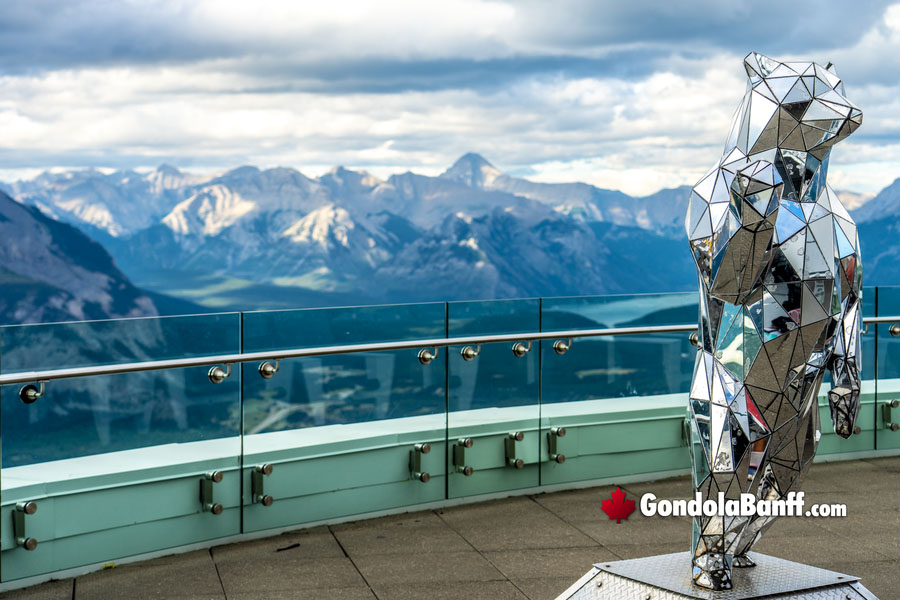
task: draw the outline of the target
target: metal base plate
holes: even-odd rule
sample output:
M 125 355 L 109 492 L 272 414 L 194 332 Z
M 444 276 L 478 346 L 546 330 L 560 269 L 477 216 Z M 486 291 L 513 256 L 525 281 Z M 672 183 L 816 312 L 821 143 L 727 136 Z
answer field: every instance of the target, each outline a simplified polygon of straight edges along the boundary
M 758 566 L 733 570 L 733 589 L 715 592 L 695 586 L 691 578 L 691 552 L 678 553 L 598 564 L 561 595 L 556 600 L 647 600 L 750 600 L 762 598 L 769 600 L 877 600 L 876 596 L 867 590 L 856 577 L 756 553 L 749 553 Z

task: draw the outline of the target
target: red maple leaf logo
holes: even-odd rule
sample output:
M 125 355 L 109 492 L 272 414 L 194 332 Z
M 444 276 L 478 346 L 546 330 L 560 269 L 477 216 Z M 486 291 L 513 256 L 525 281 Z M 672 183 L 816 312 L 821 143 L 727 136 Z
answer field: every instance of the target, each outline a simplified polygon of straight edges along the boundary
M 629 515 L 635 510 L 635 502 L 632 500 L 625 500 L 626 494 L 618 486 L 611 494 L 611 500 L 603 500 L 601 504 L 601 510 L 609 516 L 609 519 L 616 519 L 618 525 L 622 519 L 627 520 Z

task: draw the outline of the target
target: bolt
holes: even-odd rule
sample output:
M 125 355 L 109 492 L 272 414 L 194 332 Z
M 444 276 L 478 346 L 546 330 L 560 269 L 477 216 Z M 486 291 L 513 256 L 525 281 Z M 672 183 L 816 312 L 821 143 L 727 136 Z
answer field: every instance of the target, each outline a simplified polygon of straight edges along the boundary
M 16 510 L 24 513 L 27 515 L 32 515 L 36 513 L 37 509 L 37 504 L 31 500 L 27 502 L 20 502 L 16 504 Z

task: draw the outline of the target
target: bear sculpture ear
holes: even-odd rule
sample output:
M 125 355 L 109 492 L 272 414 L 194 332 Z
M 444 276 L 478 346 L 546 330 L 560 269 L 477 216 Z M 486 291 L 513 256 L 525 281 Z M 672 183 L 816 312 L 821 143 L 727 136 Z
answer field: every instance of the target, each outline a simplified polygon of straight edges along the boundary
M 832 62 L 829 61 L 826 65 L 825 69 L 836 76 L 837 76 L 836 70 Z
M 751 80 L 755 78 L 766 77 L 774 71 L 780 63 L 763 55 L 755 52 L 751 52 L 744 58 L 744 65 L 748 76 Z

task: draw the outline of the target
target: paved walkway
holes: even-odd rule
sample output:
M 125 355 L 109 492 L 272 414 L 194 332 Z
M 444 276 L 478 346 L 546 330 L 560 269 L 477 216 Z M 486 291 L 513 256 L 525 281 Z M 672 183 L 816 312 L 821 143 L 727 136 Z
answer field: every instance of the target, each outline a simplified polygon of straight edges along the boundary
M 155 599 L 250 600 L 313 599 L 384 600 L 457 598 L 543 600 L 555 597 L 597 562 L 688 550 L 691 525 L 687 518 L 644 518 L 637 511 L 619 525 L 600 511 L 601 500 L 609 498 L 614 486 L 513 498 L 324 527 L 143 562 L 1 595 L 1 599 L 32 600 Z M 808 503 L 847 503 L 847 517 L 838 519 L 786 518 L 775 524 L 755 550 L 859 576 L 867 587 L 884 600 L 900 599 L 900 457 L 814 465 L 804 485 Z M 690 480 L 685 477 L 623 486 L 631 500 L 650 490 L 662 499 L 689 496 Z

